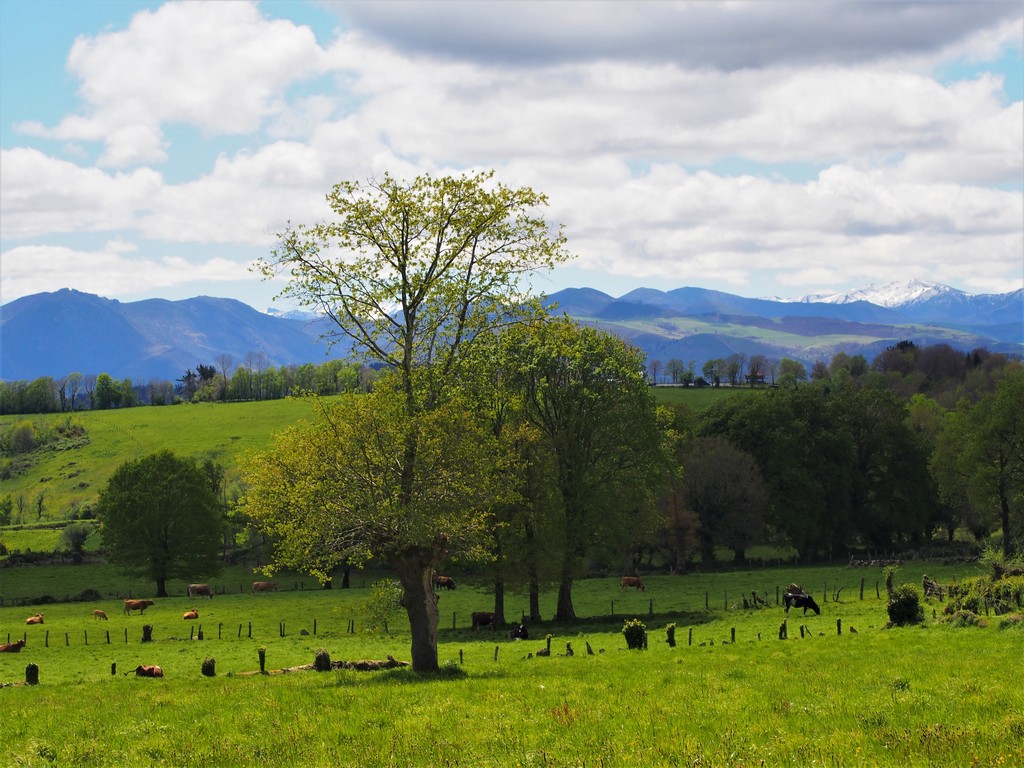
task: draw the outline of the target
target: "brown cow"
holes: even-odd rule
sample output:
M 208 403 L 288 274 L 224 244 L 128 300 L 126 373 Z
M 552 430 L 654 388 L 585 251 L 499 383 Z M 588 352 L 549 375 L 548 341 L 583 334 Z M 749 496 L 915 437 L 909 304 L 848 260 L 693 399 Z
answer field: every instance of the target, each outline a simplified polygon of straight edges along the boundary
M 433 583 L 436 587 L 451 590 L 457 589 L 454 579 L 449 576 L 434 574 L 433 577 Z
M 43 624 L 44 622 L 42 613 L 38 613 L 25 619 L 25 623 L 28 625 L 34 625 Z
M 472 630 L 479 631 L 480 627 L 489 626 L 495 631 L 497 627 L 496 615 L 492 612 L 474 612 L 471 614 L 472 624 Z
M 183 620 L 194 620 L 199 618 L 199 613 L 197 609 L 194 608 L 186 612 L 182 616 Z
M 130 599 L 126 599 L 124 602 L 124 612 L 126 615 L 130 615 L 132 611 L 137 610 L 143 615 L 146 608 L 154 605 L 154 601 L 144 599 L 140 600 Z
M 639 591 L 645 591 L 645 586 L 643 582 L 639 577 L 633 576 L 622 576 L 620 583 L 620 589 L 624 590 L 629 587 L 635 588 Z
M 106 613 L 102 610 L 98 609 L 92 610 L 92 614 L 96 620 L 108 620 Z
M 0 653 L 18 653 L 26 644 L 25 639 L 21 639 L 9 644 L 0 644 Z
M 257 581 L 252 583 L 252 593 L 277 591 L 278 587 L 278 582 Z
M 164 676 L 161 667 L 154 665 L 138 665 L 134 671 L 135 671 L 136 676 L 141 677 L 162 678 Z
M 188 597 L 203 596 L 213 597 L 213 590 L 208 584 L 189 584 L 187 589 Z

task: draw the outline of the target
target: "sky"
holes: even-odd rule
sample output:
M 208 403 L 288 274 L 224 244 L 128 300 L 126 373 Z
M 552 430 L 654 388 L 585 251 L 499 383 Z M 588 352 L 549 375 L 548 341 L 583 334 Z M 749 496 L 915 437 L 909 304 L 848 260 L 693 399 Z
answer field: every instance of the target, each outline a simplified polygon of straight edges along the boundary
M 1024 287 L 1024 9 L 1022 0 L 897 2 L 890 0 L 635 2 L 461 0 L 137 2 L 133 0 L 0 0 L 0 302 L 68 287 L 122 301 L 206 295 L 239 299 L 259 309 L 291 308 L 273 299 L 283 286 L 250 270 L 255 259 L 268 256 L 287 222 L 313 224 L 331 218 L 324 197 L 338 181 L 494 170 L 498 181 L 546 193 L 548 224 L 563 226 L 574 261 L 533 280 L 538 292 L 588 286 L 617 297 L 637 288 L 703 287 L 750 297 L 799 298 L 921 278 L 975 294 L 1008 292 Z

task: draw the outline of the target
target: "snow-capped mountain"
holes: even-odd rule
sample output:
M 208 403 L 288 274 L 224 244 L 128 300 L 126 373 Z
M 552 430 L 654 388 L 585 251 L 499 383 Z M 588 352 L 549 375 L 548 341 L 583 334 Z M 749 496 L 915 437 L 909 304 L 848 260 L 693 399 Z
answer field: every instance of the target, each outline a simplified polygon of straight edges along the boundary
M 875 305 L 890 308 L 900 308 L 907 304 L 933 300 L 942 297 L 951 297 L 957 294 L 968 295 L 961 291 L 938 283 L 920 280 L 912 280 L 904 282 L 893 282 L 878 286 L 872 285 L 846 293 L 810 295 L 797 300 L 803 303 L 820 303 L 843 304 L 859 301 L 865 301 Z

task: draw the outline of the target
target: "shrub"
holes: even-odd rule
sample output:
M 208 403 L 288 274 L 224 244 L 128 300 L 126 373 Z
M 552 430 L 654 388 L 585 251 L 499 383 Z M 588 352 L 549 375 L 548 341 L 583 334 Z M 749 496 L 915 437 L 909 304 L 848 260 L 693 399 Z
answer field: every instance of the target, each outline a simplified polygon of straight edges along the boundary
M 961 610 L 950 615 L 942 620 L 955 627 L 969 627 L 974 626 L 983 628 L 987 626 L 987 622 L 971 611 Z
M 998 627 L 1001 630 L 1005 630 L 1009 629 L 1014 630 L 1024 630 L 1024 614 L 1018 613 L 1014 613 L 1006 616 L 1000 620 Z
M 401 615 L 402 607 L 401 601 L 404 593 L 400 583 L 393 579 L 383 579 L 373 584 L 370 595 L 365 602 L 363 610 L 368 624 L 371 629 L 382 631 L 387 629 L 389 619 L 393 620 Z
M 622 631 L 629 649 L 644 649 L 646 646 L 646 627 L 644 623 L 638 619 L 630 619 L 625 622 Z
M 900 626 L 921 623 L 924 619 L 924 610 L 920 603 L 920 596 L 918 592 L 912 585 L 905 584 L 893 589 L 888 600 L 887 611 L 891 625 Z

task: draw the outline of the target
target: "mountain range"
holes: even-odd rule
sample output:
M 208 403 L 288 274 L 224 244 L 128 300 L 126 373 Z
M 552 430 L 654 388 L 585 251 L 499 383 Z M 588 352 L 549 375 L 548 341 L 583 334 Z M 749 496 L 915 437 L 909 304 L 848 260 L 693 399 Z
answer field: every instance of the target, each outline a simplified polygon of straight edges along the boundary
M 590 288 L 569 288 L 546 298 L 553 311 L 619 335 L 644 350 L 649 360 L 694 362 L 698 370 L 707 361 L 737 353 L 798 360 L 809 366 L 819 359 L 827 362 L 838 352 L 864 355 L 869 361 L 887 347 L 907 338 L 919 346 L 945 343 L 964 352 L 979 348 L 1024 357 L 1024 289 L 1004 294 L 974 295 L 934 283 L 914 281 L 862 289 L 847 294 L 810 296 L 797 300 L 746 298 L 724 292 L 688 287 L 665 291 L 642 287 L 617 298 Z M 152 299 L 126 303 L 68 289 L 19 298 L 0 307 L 0 380 L 31 380 L 44 376 L 60 377 L 72 372 L 103 374 L 142 383 L 153 379 L 173 380 L 200 364 L 214 365 L 225 354 L 238 366 L 258 362 L 262 367 L 321 362 L 344 353 L 318 340 L 325 322 L 317 317 L 263 313 L 235 299 L 204 297 L 175 301 Z

